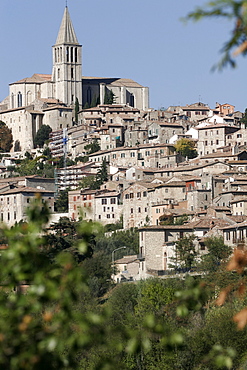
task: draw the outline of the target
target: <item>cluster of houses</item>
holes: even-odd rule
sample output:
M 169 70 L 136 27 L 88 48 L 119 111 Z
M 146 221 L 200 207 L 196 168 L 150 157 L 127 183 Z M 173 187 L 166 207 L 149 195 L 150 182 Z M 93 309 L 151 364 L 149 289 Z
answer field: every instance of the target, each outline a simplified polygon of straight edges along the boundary
M 176 253 L 176 241 L 186 235 L 194 235 L 197 249 L 200 255 L 206 253 L 205 238 L 215 235 L 223 235 L 225 244 L 232 246 L 243 245 L 247 236 L 247 131 L 244 125 L 243 114 L 234 110 L 234 106 L 228 104 L 218 105 L 213 109 L 201 102 L 183 107 L 170 107 L 166 110 L 154 110 L 142 111 L 124 104 L 99 105 L 94 108 L 83 109 L 79 112 L 77 125 L 67 129 L 52 131 L 49 145 L 53 157 L 67 156 L 74 159 L 79 156 L 88 159 L 57 170 L 55 179 L 41 178 L 37 176 L 7 178 L 7 163 L 11 158 L 2 158 L 0 186 L 0 220 L 10 226 L 26 217 L 26 208 L 38 191 L 48 203 L 52 214 L 54 211 L 54 196 L 60 191 L 69 188 L 68 197 L 68 217 L 72 220 L 77 220 L 81 217 L 105 224 L 113 224 L 122 222 L 123 229 L 138 228 L 140 236 L 140 254 L 135 256 L 126 256 L 118 262 L 119 272 L 114 279 L 139 279 L 157 275 L 164 275 L 170 269 Z M 95 177 L 101 166 L 103 159 L 108 163 L 108 181 L 95 190 L 82 186 L 84 178 Z M 194 144 L 198 154 L 196 158 L 188 159 L 176 152 L 174 144 L 182 138 L 190 139 Z M 91 154 L 87 152 L 88 144 L 96 141 L 101 149 Z
M 170 269 L 171 262 L 174 258 L 176 242 L 186 235 L 194 235 L 197 250 L 201 254 L 206 253 L 205 238 L 214 235 L 222 235 L 226 244 L 232 247 L 244 245 L 247 237 L 247 132 L 242 112 L 236 111 L 234 105 L 216 103 L 214 109 L 201 102 L 184 106 L 171 106 L 166 109 L 154 110 L 149 107 L 149 88 L 127 78 L 86 77 L 82 75 L 82 47 L 78 40 L 66 5 L 55 45 L 52 47 L 53 63 L 51 74 L 36 74 L 9 84 L 9 95 L 0 104 L 0 119 L 12 130 L 13 140 L 11 157 L 2 157 L 0 165 L 0 221 L 11 226 L 26 217 L 26 210 L 36 193 L 41 193 L 43 199 L 47 201 L 54 220 L 59 217 L 54 212 L 54 200 L 59 191 L 69 189 L 69 207 L 67 216 L 74 221 L 81 217 L 107 224 L 123 223 L 123 229 L 138 228 L 140 235 L 140 254 L 135 256 L 126 256 L 117 262 L 120 270 L 115 279 L 139 279 L 156 275 L 160 276 Z M 51 126 L 49 148 L 53 158 L 64 158 L 64 167 L 56 170 L 55 179 L 43 178 L 36 176 L 12 177 L 8 170 L 27 151 L 34 155 L 41 152 L 43 148 L 34 148 L 34 139 L 43 124 Z M 85 187 L 85 178 L 95 178 L 104 159 L 108 165 L 108 180 L 97 190 Z M 196 158 L 190 159 L 177 152 L 174 145 L 181 139 L 190 139 L 197 152 Z M 76 166 L 67 166 L 67 158 L 78 159 Z M 101 149 L 96 151 L 87 149 L 94 143 Z

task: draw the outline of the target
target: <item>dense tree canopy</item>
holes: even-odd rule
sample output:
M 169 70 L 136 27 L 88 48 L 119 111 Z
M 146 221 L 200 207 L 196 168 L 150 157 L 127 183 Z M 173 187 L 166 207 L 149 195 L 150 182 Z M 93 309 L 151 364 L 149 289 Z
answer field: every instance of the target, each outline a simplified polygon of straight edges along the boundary
M 0 151 L 3 152 L 9 152 L 11 149 L 13 145 L 13 138 L 11 130 L 7 126 L 3 121 L 0 121 Z
M 185 157 L 192 158 L 196 157 L 197 155 L 197 153 L 195 147 L 195 142 L 192 140 L 185 138 L 181 138 L 183 139 L 179 139 L 174 146 L 177 152 L 183 156 Z
M 34 143 L 35 147 L 39 147 L 42 148 L 47 140 L 49 140 L 49 135 L 52 130 L 50 126 L 48 125 L 42 125 L 39 130 L 38 130 L 36 135 L 34 139 Z

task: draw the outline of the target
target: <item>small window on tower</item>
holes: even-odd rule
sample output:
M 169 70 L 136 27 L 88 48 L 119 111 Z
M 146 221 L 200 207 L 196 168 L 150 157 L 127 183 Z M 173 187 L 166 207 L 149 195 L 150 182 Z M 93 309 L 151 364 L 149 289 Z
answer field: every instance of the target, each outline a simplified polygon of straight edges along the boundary
M 71 68 L 71 77 L 73 80 L 74 76 L 74 70 L 75 69 Z

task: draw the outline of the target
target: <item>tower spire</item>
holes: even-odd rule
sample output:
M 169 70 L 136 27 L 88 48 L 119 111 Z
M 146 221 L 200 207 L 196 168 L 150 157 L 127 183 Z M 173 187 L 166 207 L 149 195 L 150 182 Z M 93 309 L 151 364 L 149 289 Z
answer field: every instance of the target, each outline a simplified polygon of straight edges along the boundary
M 67 5 L 67 0 L 66 1 L 66 5 L 63 16 L 62 20 L 58 34 L 56 42 L 56 45 L 65 44 L 78 44 L 78 42 L 74 29 L 69 13 Z

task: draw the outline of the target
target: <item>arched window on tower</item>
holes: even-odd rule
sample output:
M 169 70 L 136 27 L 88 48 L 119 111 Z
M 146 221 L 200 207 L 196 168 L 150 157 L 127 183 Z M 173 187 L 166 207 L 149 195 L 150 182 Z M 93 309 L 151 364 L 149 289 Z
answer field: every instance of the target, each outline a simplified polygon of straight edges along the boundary
M 77 63 L 77 48 L 75 46 L 75 63 Z
M 69 47 L 66 47 L 66 61 L 69 62 Z
M 21 92 L 18 92 L 17 99 L 17 106 L 20 107 L 22 106 L 22 96 Z
M 71 68 L 71 79 L 75 78 L 74 77 L 74 70 L 75 69 Z
M 60 80 L 60 69 L 58 67 L 57 74 L 57 79 Z
M 71 60 L 69 61 L 73 62 L 73 47 L 71 47 Z

